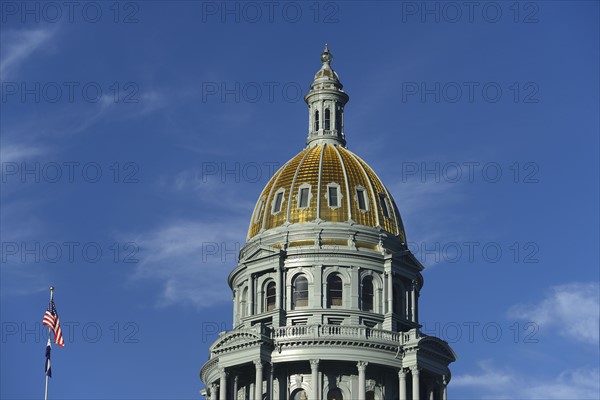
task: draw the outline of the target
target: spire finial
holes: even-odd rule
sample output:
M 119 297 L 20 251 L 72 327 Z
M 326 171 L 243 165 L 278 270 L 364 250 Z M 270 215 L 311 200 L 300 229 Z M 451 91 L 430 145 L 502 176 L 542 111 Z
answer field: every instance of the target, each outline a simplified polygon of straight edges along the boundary
M 333 56 L 329 50 L 328 48 L 328 44 L 326 43 L 323 51 L 320 58 L 321 58 L 321 62 L 328 65 L 332 62 L 333 58 Z
M 348 95 L 343 91 L 343 87 L 336 72 L 332 68 L 330 64 L 333 60 L 333 56 L 329 50 L 327 42 L 320 56 L 322 64 L 321 68 L 315 74 L 310 90 L 304 98 L 309 108 L 309 134 L 307 140 L 307 145 L 312 146 L 320 144 L 328 144 L 345 146 L 344 122 L 343 113 L 344 107 L 349 99 Z

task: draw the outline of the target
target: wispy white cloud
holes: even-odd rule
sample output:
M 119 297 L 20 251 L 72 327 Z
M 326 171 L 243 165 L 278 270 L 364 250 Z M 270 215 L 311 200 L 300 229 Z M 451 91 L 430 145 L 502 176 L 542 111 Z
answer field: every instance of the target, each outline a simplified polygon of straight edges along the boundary
M 494 366 L 490 359 L 478 362 L 479 371 L 474 374 L 465 374 L 457 376 L 452 379 L 452 386 L 462 386 L 484 388 L 492 386 L 495 387 L 508 387 L 514 380 L 514 376 L 510 371 L 502 370 L 496 366 Z
M 536 304 L 518 304 L 511 307 L 507 313 L 510 318 L 533 321 L 539 325 L 541 329 L 553 328 L 562 336 L 568 339 L 598 346 L 599 341 L 600 309 L 600 285 L 596 282 L 590 283 L 574 283 L 557 286 L 551 288 L 545 298 Z
M 18 162 L 45 154 L 48 150 L 48 148 L 37 144 L 13 143 L 4 143 L 0 148 L 0 160 L 5 163 L 12 162 Z
M 396 202 L 401 209 L 401 213 L 414 216 L 421 216 L 441 207 L 460 200 L 462 197 L 459 190 L 459 185 L 445 182 L 436 182 L 433 180 L 422 181 L 418 179 L 413 179 L 392 184 L 389 188 Z
M 56 28 L 46 28 L 16 30 L 8 30 L 3 33 L 1 42 L 2 48 L 2 57 L 0 63 L 0 75 L 4 81 L 14 75 L 14 71 L 18 70 L 28 57 L 45 44 L 56 34 Z
M 238 212 L 245 213 L 248 217 L 252 211 L 257 199 L 249 196 L 247 191 L 248 183 L 244 182 L 244 178 L 239 171 L 224 177 L 220 172 L 215 174 L 206 174 L 200 169 L 189 169 L 177 173 L 173 178 L 164 176 L 159 180 L 159 184 L 164 188 L 175 192 L 192 193 L 197 196 L 198 200 L 204 204 L 210 205 L 218 208 L 228 213 L 234 213 Z M 254 183 L 261 186 L 267 184 L 266 179 L 270 177 L 265 175 L 265 181 Z
M 158 306 L 168 306 L 176 304 L 186 304 L 201 308 L 206 308 L 218 303 L 231 300 L 231 293 L 227 285 L 227 275 L 236 266 L 239 249 L 245 236 L 243 230 L 231 230 L 240 224 L 229 221 L 210 223 L 180 221 L 170 223 L 151 231 L 137 235 L 136 243 L 140 250 L 139 255 L 140 262 L 133 279 L 155 279 L 161 282 L 162 290 Z
M 459 183 L 437 182 L 433 180 L 408 179 L 404 181 L 397 181 L 388 187 L 397 205 L 405 227 L 409 246 L 416 256 L 429 267 L 445 262 L 446 256 L 442 250 L 445 243 L 457 241 L 469 236 L 469 232 L 461 231 L 465 226 L 464 221 L 470 218 L 459 212 L 456 207 L 464 197 L 464 190 Z M 420 249 L 429 249 L 428 254 L 421 254 Z M 434 248 L 435 254 L 430 252 Z
M 527 373 L 510 369 L 499 367 L 489 360 L 478 362 L 478 371 L 471 373 L 455 376 L 450 384 L 454 387 L 471 388 L 475 393 L 476 398 L 487 399 L 579 399 L 598 399 L 600 394 L 600 369 L 576 368 L 563 371 L 557 376 L 545 379 L 534 377 Z

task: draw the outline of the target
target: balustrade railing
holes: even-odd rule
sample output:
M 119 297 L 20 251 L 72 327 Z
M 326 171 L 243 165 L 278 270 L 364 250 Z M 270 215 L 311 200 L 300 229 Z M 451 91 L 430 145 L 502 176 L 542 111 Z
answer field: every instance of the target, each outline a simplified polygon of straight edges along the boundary
M 411 336 L 407 333 L 402 333 L 371 328 L 364 326 L 357 326 L 335 325 L 320 324 L 318 325 L 297 325 L 273 328 L 271 337 L 275 340 L 297 339 L 326 338 L 328 337 L 369 340 L 402 343 L 409 341 Z

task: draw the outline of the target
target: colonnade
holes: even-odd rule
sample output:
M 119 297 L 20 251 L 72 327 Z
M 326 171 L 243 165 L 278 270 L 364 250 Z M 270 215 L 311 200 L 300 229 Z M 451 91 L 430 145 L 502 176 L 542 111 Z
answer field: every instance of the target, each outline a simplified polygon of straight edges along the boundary
M 408 368 L 401 368 L 398 372 L 398 386 L 399 400 L 421 400 L 421 368 L 413 366 Z M 422 400 L 447 400 L 447 378 L 444 374 L 439 381 L 427 381 L 425 397 Z M 228 382 L 229 374 L 223 367 L 220 371 L 219 383 L 210 384 L 210 400 L 217 400 L 218 393 L 218 400 L 228 400 Z M 310 359 L 311 373 L 311 388 L 310 399 L 319 399 L 321 392 L 319 386 L 319 366 L 320 360 L 316 359 Z M 358 380 L 358 387 L 357 400 L 366 400 L 366 370 L 369 363 L 364 361 L 357 362 Z M 255 378 L 253 398 L 256 400 L 262 400 L 263 396 L 263 362 L 260 360 L 255 360 Z M 411 398 L 409 399 L 407 393 L 407 376 L 410 372 L 411 378 Z M 233 382 L 233 393 L 237 393 L 238 389 L 238 378 L 236 375 Z M 435 385 L 439 388 L 439 396 L 435 397 Z

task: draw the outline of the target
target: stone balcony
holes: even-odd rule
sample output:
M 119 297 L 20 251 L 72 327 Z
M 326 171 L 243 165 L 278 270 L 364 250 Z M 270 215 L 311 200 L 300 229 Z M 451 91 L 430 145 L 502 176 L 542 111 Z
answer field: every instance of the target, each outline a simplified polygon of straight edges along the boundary
M 323 324 L 318 324 L 314 325 L 297 325 L 271 328 L 271 338 L 276 342 L 285 341 L 289 340 L 293 341 L 305 339 L 312 339 L 316 340 L 325 339 L 341 339 L 389 342 L 399 345 L 418 337 L 415 330 L 407 332 L 396 332 L 371 328 L 364 326 L 330 325 Z

